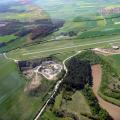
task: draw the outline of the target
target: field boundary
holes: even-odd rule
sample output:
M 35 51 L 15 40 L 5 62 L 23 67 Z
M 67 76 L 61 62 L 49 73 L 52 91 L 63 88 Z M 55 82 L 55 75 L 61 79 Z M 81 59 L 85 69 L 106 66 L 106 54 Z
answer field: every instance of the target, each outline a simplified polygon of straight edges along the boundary
M 37 50 L 40 52 L 32 52 L 21 54 L 24 56 L 34 54 L 42 53 L 55 51 L 60 50 L 68 49 L 73 48 L 86 46 L 95 45 L 99 44 L 112 42 L 116 42 L 120 41 L 120 39 L 116 39 L 118 40 L 112 40 L 99 42 L 89 43 L 91 44 L 86 44 L 74 45 L 69 47 L 65 47 L 61 48 L 63 47 L 54 49 L 41 51 Z

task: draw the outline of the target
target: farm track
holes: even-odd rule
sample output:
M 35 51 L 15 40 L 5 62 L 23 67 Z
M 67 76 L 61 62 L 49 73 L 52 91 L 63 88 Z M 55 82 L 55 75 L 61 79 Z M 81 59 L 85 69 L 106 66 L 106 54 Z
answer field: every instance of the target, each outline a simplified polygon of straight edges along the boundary
M 120 50 L 109 51 L 103 50 L 105 49 L 96 48 L 92 50 L 99 54 L 106 55 L 107 56 L 116 55 L 120 54 Z
M 93 91 L 98 100 L 100 105 L 103 109 L 107 110 L 108 113 L 112 116 L 114 120 L 120 120 L 120 107 L 117 106 L 111 103 L 106 101 L 99 96 L 98 94 L 98 90 L 99 90 L 102 78 L 102 73 L 101 66 L 99 65 L 96 65 L 92 66 L 93 81 Z
M 64 78 L 66 75 L 68 71 L 66 66 L 65 63 L 65 62 L 75 56 L 81 52 L 82 51 L 78 51 L 77 53 L 65 59 L 63 62 L 64 69 L 66 72 L 62 79 L 57 82 L 54 88 L 53 92 L 50 97 L 43 106 L 39 112 L 35 117 L 34 120 L 38 120 L 44 111 L 47 106 L 51 100 L 51 98 L 52 100 L 54 96 L 58 90 L 61 83 L 63 82 Z
M 19 60 L 14 59 L 7 56 L 6 53 L 1 54 L 3 55 L 5 59 L 9 60 L 13 60 L 16 64 Z

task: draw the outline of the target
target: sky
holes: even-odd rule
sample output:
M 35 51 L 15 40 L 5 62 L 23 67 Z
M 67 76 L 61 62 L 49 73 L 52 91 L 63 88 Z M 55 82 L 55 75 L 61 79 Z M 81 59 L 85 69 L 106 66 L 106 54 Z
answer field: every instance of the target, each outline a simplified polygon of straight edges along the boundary
M 31 0 L 0 0 L 0 3 L 8 3 L 12 1 L 12 2 L 16 2 L 19 1 L 24 3 L 29 1 Z
M 11 0 L 4 0 L 0 0 L 0 3 L 10 2 Z M 16 1 L 14 0 L 12 0 L 12 1 Z

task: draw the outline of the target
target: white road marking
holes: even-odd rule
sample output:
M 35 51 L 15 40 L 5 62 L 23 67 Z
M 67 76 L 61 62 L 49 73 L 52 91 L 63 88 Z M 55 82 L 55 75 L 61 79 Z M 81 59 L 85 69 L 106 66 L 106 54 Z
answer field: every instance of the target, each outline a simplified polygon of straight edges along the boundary
M 76 45 L 73 46 L 67 47 L 58 48 L 49 50 L 40 51 L 38 52 L 34 52 L 24 53 L 23 56 L 34 54 L 41 53 L 50 52 L 60 50 L 73 48 L 80 47 L 93 45 L 105 43 L 114 42 L 120 41 L 120 39 L 116 39 L 118 40 L 112 40 L 99 42 L 92 43 L 88 44 L 78 45 L 74 46 Z

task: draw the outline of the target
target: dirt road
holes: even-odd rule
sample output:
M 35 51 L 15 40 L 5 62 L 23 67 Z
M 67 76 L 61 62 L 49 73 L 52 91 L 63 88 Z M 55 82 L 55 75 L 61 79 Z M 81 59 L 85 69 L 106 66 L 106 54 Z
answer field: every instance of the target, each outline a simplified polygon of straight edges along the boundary
M 92 50 L 99 54 L 106 55 L 104 56 L 115 55 L 120 54 L 120 50 L 118 49 L 119 50 L 108 49 L 96 48 L 95 48 Z
M 78 52 L 71 56 L 65 59 L 63 62 L 64 69 L 66 72 L 62 79 L 56 83 L 55 87 L 54 88 L 53 92 L 50 97 L 43 106 L 39 112 L 35 117 L 34 120 L 38 120 L 44 111 L 48 104 L 51 100 L 52 98 L 53 100 L 53 97 L 56 93 L 61 83 L 63 82 L 64 78 L 66 75 L 68 71 L 66 66 L 65 63 L 66 61 L 79 54 L 81 51 L 78 51 Z
M 108 113 L 112 116 L 114 120 L 120 120 L 120 107 L 119 107 L 104 100 L 99 96 L 97 92 L 99 89 L 101 83 L 102 71 L 101 66 L 99 65 L 94 65 L 93 67 L 92 65 L 92 69 L 93 81 L 93 91 L 99 102 L 100 106 L 106 110 L 107 110 Z
M 3 53 L 4 58 L 8 60 L 12 60 L 16 63 L 20 60 L 12 59 L 14 58 L 10 58 L 5 54 L 7 53 Z

